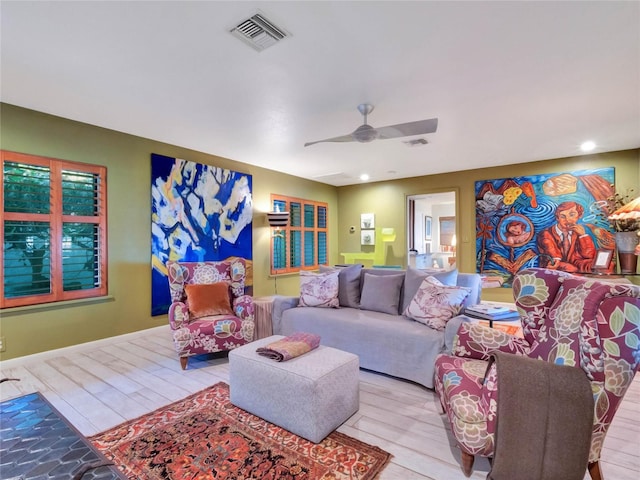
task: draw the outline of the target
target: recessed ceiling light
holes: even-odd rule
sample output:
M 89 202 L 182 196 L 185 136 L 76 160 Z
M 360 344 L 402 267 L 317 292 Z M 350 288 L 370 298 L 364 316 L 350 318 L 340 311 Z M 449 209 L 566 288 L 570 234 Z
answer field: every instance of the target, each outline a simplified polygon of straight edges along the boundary
M 596 144 L 592 141 L 586 141 L 582 143 L 580 147 L 582 151 L 586 152 L 591 151 L 596 147 Z
M 368 181 L 370 177 L 369 176 L 368 174 L 361 174 L 360 176 L 360 180 L 363 181 Z

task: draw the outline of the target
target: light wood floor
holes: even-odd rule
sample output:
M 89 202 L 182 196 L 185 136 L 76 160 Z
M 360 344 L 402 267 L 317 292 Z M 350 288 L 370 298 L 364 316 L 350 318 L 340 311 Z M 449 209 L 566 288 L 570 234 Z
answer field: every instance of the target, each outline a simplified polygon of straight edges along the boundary
M 199 360 L 192 358 L 186 371 L 181 370 L 171 342 L 168 327 L 159 327 L 150 330 L 21 358 L 0 362 L 0 376 L 21 379 L 0 384 L 0 399 L 4 400 L 38 390 L 87 437 L 144 414 L 221 381 L 228 382 L 228 361 L 224 358 Z M 360 409 L 338 431 L 385 449 L 393 455 L 392 461 L 381 474 L 381 480 L 403 480 L 420 479 L 453 480 L 465 478 L 459 467 L 460 452 L 452 441 L 444 416 L 440 416 L 433 392 L 418 385 L 367 371 L 360 371 Z M 626 396 L 608 433 L 602 456 L 602 466 L 606 480 L 637 480 L 640 476 L 640 377 L 638 375 Z M 485 459 L 477 458 L 473 479 L 485 479 L 490 466 Z

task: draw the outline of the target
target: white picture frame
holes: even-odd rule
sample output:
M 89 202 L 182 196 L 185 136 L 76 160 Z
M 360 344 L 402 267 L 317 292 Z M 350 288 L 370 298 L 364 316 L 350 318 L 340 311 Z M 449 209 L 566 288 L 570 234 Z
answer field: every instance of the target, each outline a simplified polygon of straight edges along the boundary
M 375 230 L 362 230 L 361 233 L 361 245 L 375 245 Z
M 374 229 L 375 227 L 375 217 L 374 213 L 362 213 L 361 216 L 361 229 Z
M 613 250 L 605 250 L 601 249 L 597 251 L 596 256 L 594 260 L 593 269 L 596 270 L 607 270 L 609 267 L 612 260 L 613 254 Z

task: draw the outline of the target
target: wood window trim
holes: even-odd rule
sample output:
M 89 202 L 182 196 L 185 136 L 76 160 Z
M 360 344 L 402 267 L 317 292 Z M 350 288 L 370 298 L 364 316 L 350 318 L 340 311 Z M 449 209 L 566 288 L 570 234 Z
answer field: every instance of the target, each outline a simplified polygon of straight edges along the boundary
M 1 163 L 0 172 L 0 206 L 2 213 L 2 221 L 0 225 L 0 242 L 3 246 L 0 256 L 0 308 L 9 308 L 72 300 L 106 296 L 108 292 L 107 251 L 107 174 L 106 167 L 22 153 L 0 150 Z M 47 293 L 5 298 L 5 274 L 4 249 L 5 221 L 30 221 L 48 223 L 50 230 L 50 252 L 49 256 L 51 291 Z M 97 225 L 98 255 L 98 269 L 99 283 L 95 288 L 64 291 L 63 284 L 62 247 L 63 227 L 64 223 L 85 223 Z M 31 213 L 5 212 L 4 193 L 4 166 L 6 161 L 50 168 L 50 213 Z M 99 180 L 97 190 L 97 216 L 72 215 L 63 215 L 62 171 L 69 170 L 96 175 Z
M 274 268 L 274 252 L 276 236 L 272 233 L 274 229 L 270 227 L 271 234 L 270 237 L 270 275 L 275 276 L 285 274 L 298 273 L 301 271 L 310 271 L 317 270 L 320 265 L 327 265 L 319 263 L 319 255 L 320 249 L 317 241 L 319 232 L 325 233 L 325 250 L 328 254 L 329 248 L 329 210 L 328 203 L 294 197 L 275 194 L 271 194 L 270 204 L 272 209 L 275 201 L 284 202 L 286 206 L 286 211 L 291 211 L 290 207 L 292 203 L 299 203 L 301 207 L 301 213 L 300 226 L 292 226 L 289 224 L 285 227 L 279 227 L 286 240 L 285 257 L 286 255 L 286 264 L 285 268 Z M 301 244 L 300 248 L 301 266 L 291 266 L 291 251 L 289 243 L 290 233 L 295 231 L 300 232 L 300 238 Z M 313 265 L 304 265 L 304 233 L 312 231 L 316 240 Z M 314 227 L 304 227 L 304 205 L 313 205 L 314 211 Z M 318 207 L 324 208 L 326 213 L 325 222 L 326 227 L 319 227 L 317 215 Z

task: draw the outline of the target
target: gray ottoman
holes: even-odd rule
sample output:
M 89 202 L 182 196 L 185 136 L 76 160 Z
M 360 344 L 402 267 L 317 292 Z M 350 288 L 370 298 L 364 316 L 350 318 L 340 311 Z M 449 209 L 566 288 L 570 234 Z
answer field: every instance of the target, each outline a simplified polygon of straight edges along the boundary
M 284 337 L 280 335 L 274 335 L 229 351 L 230 381 L 230 399 L 233 404 L 245 410 L 308 440 L 318 443 L 356 412 L 359 407 L 359 359 L 356 355 L 322 345 L 308 353 L 287 361 L 280 362 L 258 355 L 255 350 Z

